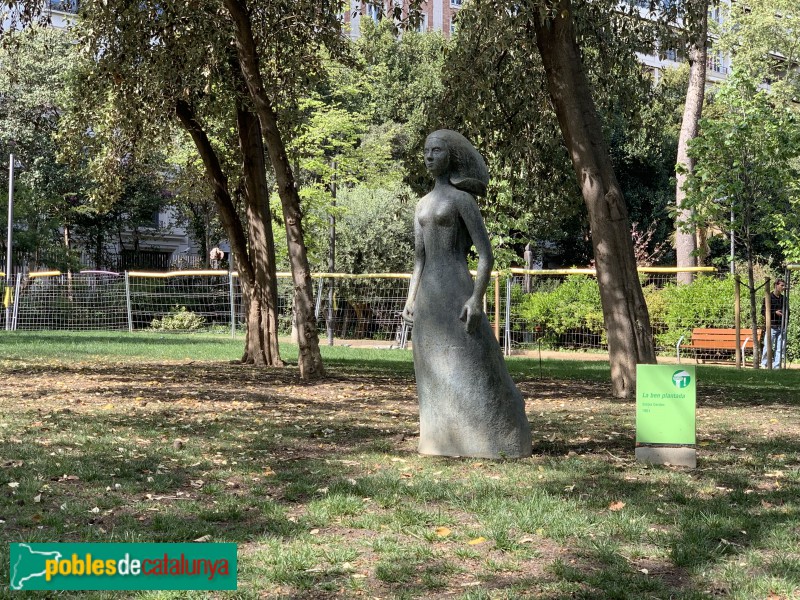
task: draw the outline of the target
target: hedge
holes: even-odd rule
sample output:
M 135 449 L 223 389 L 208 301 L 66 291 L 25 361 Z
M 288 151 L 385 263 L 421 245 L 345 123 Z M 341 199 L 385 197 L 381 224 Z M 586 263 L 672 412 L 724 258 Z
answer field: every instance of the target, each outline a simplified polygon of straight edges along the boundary
M 700 275 L 689 285 L 668 284 L 662 287 L 647 284 L 643 289 L 650 316 L 657 348 L 666 352 L 673 350 L 681 336 L 690 339 L 693 328 L 732 328 L 734 324 L 734 281 L 732 277 L 720 278 Z M 559 345 L 559 338 L 569 333 L 594 336 L 605 343 L 606 339 L 598 286 L 594 278 L 583 275 L 572 275 L 554 289 L 523 295 L 519 302 L 515 302 L 514 319 L 524 321 L 531 328 L 540 327 L 543 333 L 543 343 L 554 347 Z M 795 291 L 791 304 L 792 317 L 787 334 L 790 349 L 796 354 L 800 348 L 800 277 L 796 277 Z M 748 328 L 750 321 L 749 301 L 745 285 L 742 285 L 741 322 L 744 329 Z M 758 311 L 762 301 L 759 296 Z

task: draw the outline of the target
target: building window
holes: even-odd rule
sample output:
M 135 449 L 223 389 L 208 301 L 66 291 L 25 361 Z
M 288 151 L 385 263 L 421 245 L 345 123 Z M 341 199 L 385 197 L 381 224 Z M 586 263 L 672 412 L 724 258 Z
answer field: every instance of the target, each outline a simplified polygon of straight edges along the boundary
M 450 6 L 460 8 L 462 5 L 462 0 L 450 0 Z
M 450 29 L 450 34 L 453 35 L 456 33 L 457 26 L 456 24 L 456 20 L 454 16 L 451 16 L 450 22 L 450 26 L 449 31 Z
M 379 5 L 368 2 L 366 5 L 366 15 L 370 18 L 376 23 L 380 22 L 381 16 L 381 11 Z
M 417 32 L 423 33 L 428 30 L 428 24 L 427 20 L 428 18 L 427 14 L 421 14 L 419 19 L 419 23 L 417 27 Z
M 49 5 L 51 10 L 53 10 L 75 14 L 78 10 L 78 0 L 50 0 Z
M 707 61 L 707 68 L 711 71 L 721 74 L 726 74 L 728 69 L 724 66 L 723 61 L 722 53 L 718 51 L 710 51 Z

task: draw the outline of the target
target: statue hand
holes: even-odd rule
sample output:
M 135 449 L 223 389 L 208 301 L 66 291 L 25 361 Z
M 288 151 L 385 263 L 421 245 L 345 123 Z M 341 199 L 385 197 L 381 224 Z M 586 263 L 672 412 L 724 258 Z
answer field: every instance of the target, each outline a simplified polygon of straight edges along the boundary
M 413 305 L 406 304 L 402 313 L 402 318 L 405 322 L 405 323 L 409 325 L 413 325 L 414 317 L 414 312 Z
M 463 308 L 459 319 L 465 322 L 466 331 L 469 333 L 473 332 L 477 326 L 483 314 L 482 303 L 472 298 L 468 299 Z

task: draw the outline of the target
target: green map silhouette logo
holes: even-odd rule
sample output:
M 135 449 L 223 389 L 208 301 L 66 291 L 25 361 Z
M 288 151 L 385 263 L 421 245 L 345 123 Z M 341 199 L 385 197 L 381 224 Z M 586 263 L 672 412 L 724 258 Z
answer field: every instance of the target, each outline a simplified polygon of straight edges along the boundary
M 33 550 L 30 545 L 22 543 L 12 546 L 11 558 L 10 587 L 13 590 L 24 590 L 26 582 L 32 579 L 45 578 L 46 574 L 46 560 L 58 560 L 62 558 L 62 553 L 55 551 L 44 552 Z
M 684 388 L 688 387 L 691 382 L 691 377 L 689 373 L 684 370 L 680 370 L 675 372 L 672 376 L 672 381 L 673 385 L 677 388 Z

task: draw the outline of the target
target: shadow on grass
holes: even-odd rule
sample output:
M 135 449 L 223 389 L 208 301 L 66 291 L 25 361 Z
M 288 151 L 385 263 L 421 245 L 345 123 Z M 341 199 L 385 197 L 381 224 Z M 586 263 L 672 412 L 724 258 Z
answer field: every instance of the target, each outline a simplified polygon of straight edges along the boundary
M 491 464 L 509 483 L 471 476 L 470 461 L 439 459 L 420 462 L 426 470 L 412 485 L 398 469 L 373 466 L 378 454 L 414 460 L 416 417 L 413 393 L 397 391 L 412 382 L 389 358 L 365 374 L 356 358 L 329 362 L 333 377 L 324 383 L 301 382 L 293 371 L 202 365 L 65 368 L 62 372 L 92 375 L 82 393 L 90 397 L 108 393 L 118 406 L 130 402 L 130 411 L 88 414 L 56 408 L 48 422 L 30 425 L 0 440 L 0 456 L 24 460 L 13 476 L 35 473 L 40 477 L 24 497 L 3 488 L 0 504 L 4 541 L 58 539 L 110 541 L 99 529 L 135 532 L 140 541 L 190 541 L 213 531 L 215 541 L 308 540 L 313 528 L 336 525 L 366 532 L 375 526 L 359 522 L 365 497 L 391 530 L 417 540 L 440 522 L 441 512 L 456 511 L 475 519 L 497 545 L 525 535 L 556 541 L 564 551 L 543 557 L 547 573 L 481 575 L 482 586 L 522 595 L 532 586 L 542 592 L 536 597 L 627 598 L 706 598 L 700 574 L 753 551 L 765 551 L 761 574 L 800 587 L 800 564 L 774 552 L 776 535 L 797 546 L 800 529 L 797 482 L 792 478 L 766 476 L 775 455 L 798 456 L 800 441 L 785 435 L 762 441 L 742 438 L 736 430 L 725 431 L 726 439 L 701 453 L 700 468 L 690 473 L 631 464 L 632 438 L 613 434 L 630 402 L 608 404 L 617 412 L 601 424 L 567 419 L 551 408 L 549 415 L 548 437 L 538 436 L 531 461 Z M 447 565 L 425 557 L 388 558 L 376 574 L 379 584 L 399 595 L 423 596 L 437 593 L 455 575 Z M 38 530 L 44 509 L 60 512 L 58 507 L 30 500 L 43 480 L 67 503 L 81 505 L 69 518 L 87 514 L 95 501 L 102 511 L 86 528 Z M 569 393 L 602 397 L 603 382 L 567 387 L 560 381 L 528 382 L 523 385 L 550 399 L 570 400 Z M 311 571 L 315 564 L 304 566 L 297 584 L 306 591 L 343 582 L 347 576 Z M 665 552 L 659 560 L 627 556 L 624 547 L 642 539 Z M 709 408 L 762 406 L 764 398 L 703 399 Z M 337 384 L 375 386 L 376 394 L 355 398 L 336 398 Z M 75 443 L 58 436 L 72 431 L 89 432 L 97 439 Z M 790 409 L 797 403 L 778 392 L 765 402 Z M 37 366 L 24 369 L 29 378 L 54 373 L 53 367 Z M 747 448 L 748 463 L 728 451 L 729 445 Z M 534 464 L 548 468 L 546 479 L 536 480 Z M 624 511 L 609 511 L 611 502 L 625 503 Z M 105 491 L 116 481 L 123 485 L 120 493 Z M 322 393 L 314 399 L 298 395 L 319 389 Z M 135 399 L 146 390 L 147 408 Z M 179 438 L 185 441 L 180 449 L 172 445 Z M 435 474 L 452 469 L 454 477 Z M 247 407 L 232 404 L 244 397 Z M 65 473 L 79 479 L 62 480 Z

